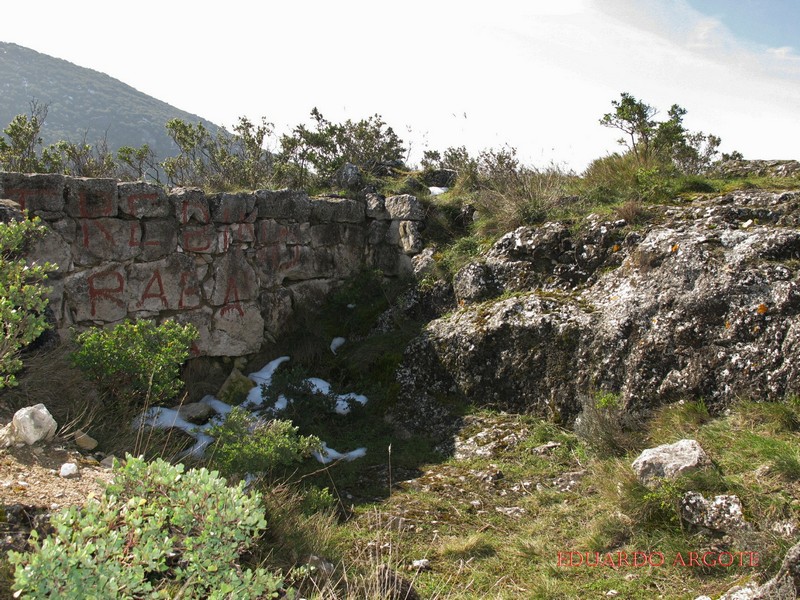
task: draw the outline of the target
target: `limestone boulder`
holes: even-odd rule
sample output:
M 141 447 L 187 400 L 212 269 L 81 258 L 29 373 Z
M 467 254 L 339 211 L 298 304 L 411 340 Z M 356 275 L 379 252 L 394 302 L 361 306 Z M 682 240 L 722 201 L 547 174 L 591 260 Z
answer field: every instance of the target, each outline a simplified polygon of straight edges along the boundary
M 408 194 L 398 195 L 385 198 L 385 207 L 391 219 L 420 221 L 424 219 L 425 215 L 425 209 L 415 196 Z
M 685 494 L 680 503 L 681 517 L 689 523 L 724 533 L 728 533 L 750 529 L 750 524 L 745 520 L 741 502 L 736 495 L 719 495 L 709 500 L 699 493 L 690 491 Z
M 15 413 L 7 430 L 2 436 L 6 445 L 19 444 L 33 445 L 40 441 L 49 441 L 55 436 L 57 428 L 56 422 L 43 403 L 23 408 Z
M 659 479 L 674 479 L 686 473 L 711 466 L 711 462 L 704 450 L 696 440 L 684 439 L 672 444 L 665 444 L 645 450 L 634 460 L 631 466 L 640 482 L 649 486 L 656 484 Z

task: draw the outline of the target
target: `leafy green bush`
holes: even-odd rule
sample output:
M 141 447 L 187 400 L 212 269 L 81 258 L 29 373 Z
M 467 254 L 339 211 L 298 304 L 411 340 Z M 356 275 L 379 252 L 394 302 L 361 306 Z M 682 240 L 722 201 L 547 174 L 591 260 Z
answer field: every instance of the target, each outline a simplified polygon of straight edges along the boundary
M 25 258 L 21 255 L 26 244 L 36 237 L 43 235 L 45 231 L 38 218 L 16 222 L 0 223 L 0 315 L 2 326 L 0 341 L 0 389 L 15 385 L 16 381 L 14 376 L 22 367 L 19 350 L 33 341 L 48 327 L 44 313 L 47 304 L 46 291 L 42 284 L 53 267 L 47 263 L 40 265 L 28 265 Z
M 150 463 L 128 456 L 127 462 L 101 497 L 81 507 L 71 507 L 55 514 L 51 521 L 55 533 L 41 541 L 34 532 L 32 536 L 33 551 L 25 554 L 11 552 L 8 557 L 15 568 L 14 589 L 28 597 L 43 598 L 73 598 L 77 592 L 84 598 L 256 598 L 279 593 L 281 581 L 262 568 L 253 570 L 242 568 L 240 556 L 252 546 L 267 525 L 258 494 L 245 494 L 243 483 L 231 488 L 214 472 L 203 469 L 184 471 L 183 465 L 171 465 L 161 460 Z
M 212 459 L 214 465 L 226 476 L 250 473 L 265 473 L 268 477 L 279 467 L 287 467 L 299 462 L 321 447 L 321 441 L 315 437 L 298 435 L 298 428 L 293 426 L 290 421 L 280 420 L 262 421 L 252 416 L 244 409 L 234 408 L 229 414 L 224 424 L 212 428 L 210 435 L 216 439 Z
M 109 394 L 112 400 L 122 405 L 129 405 L 141 403 L 148 399 L 156 403 L 170 399 L 178 393 L 182 386 L 179 369 L 182 363 L 188 358 L 190 345 L 198 336 L 197 329 L 192 324 L 182 325 L 170 320 L 158 325 L 150 321 L 126 322 L 109 329 L 91 329 L 79 334 L 76 339 L 79 348 L 72 356 L 74 364 L 80 368 Z

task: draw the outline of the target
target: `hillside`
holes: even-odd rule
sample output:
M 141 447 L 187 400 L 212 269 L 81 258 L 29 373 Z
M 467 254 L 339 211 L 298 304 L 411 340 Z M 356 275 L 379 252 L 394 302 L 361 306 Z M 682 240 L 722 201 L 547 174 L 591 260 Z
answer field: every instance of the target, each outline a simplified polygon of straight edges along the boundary
M 82 141 L 85 133 L 87 143 L 93 144 L 106 136 L 109 149 L 113 151 L 122 146 L 140 146 L 147 143 L 161 160 L 175 153 L 177 149 L 165 130 L 165 124 L 169 119 L 178 118 L 191 123 L 202 122 L 213 131 L 217 128 L 200 117 L 181 110 L 145 94 L 105 74 L 11 43 L 0 42 L 0 90 L 0 123 L 4 128 L 16 115 L 29 113 L 31 100 L 48 106 L 47 118 L 42 132 L 44 145 L 64 139 L 77 143 Z

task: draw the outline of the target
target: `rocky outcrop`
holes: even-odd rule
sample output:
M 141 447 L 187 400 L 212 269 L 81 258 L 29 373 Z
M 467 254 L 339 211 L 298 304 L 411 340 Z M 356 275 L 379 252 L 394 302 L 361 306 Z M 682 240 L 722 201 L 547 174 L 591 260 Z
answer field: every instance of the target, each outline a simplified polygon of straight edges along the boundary
M 712 409 L 718 409 L 740 396 L 769 401 L 800 391 L 800 229 L 800 193 L 742 192 L 683 205 L 662 207 L 646 229 L 630 227 L 624 220 L 606 221 L 591 215 L 576 234 L 564 223 L 517 229 L 499 240 L 481 263 L 470 265 L 455 277 L 454 286 L 461 308 L 449 316 L 433 321 L 409 346 L 398 376 L 402 389 L 397 414 L 418 430 L 435 432 L 454 419 L 445 406 L 456 400 L 570 420 L 582 410 L 579 398 L 601 391 L 618 393 L 625 409 L 636 412 L 684 398 L 703 398 Z
M 753 176 L 782 178 L 780 177 L 794 177 L 800 175 L 800 162 L 793 160 L 729 160 L 718 164 L 713 167 L 710 174 L 725 178 L 744 178 Z
M 303 192 L 289 190 L 207 194 L 197 189 L 169 189 L 147 183 L 0 172 L 0 199 L 9 199 L 43 220 L 49 232 L 31 252 L 31 260 L 48 261 L 58 266 L 50 278 L 50 306 L 59 328 L 113 324 L 128 318 L 174 319 L 196 325 L 201 335 L 194 349 L 196 354 L 238 356 L 258 351 L 264 339 L 276 338 L 284 329 L 295 309 L 312 307 L 343 280 L 365 268 L 380 269 L 388 278 L 412 273 L 411 257 L 422 249 L 421 224 L 425 212 L 414 196 L 404 195 L 386 198 L 372 194 L 366 201 L 343 198 L 311 198 Z M 359 186 L 357 168 L 343 168 L 341 175 L 348 185 Z M 0 202 L 0 218 L 14 218 L 13 206 Z

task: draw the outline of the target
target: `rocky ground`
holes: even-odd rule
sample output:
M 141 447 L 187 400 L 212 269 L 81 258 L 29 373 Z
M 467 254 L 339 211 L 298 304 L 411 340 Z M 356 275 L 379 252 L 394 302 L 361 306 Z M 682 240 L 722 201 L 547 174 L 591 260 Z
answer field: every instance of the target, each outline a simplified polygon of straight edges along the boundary
M 100 464 L 98 460 L 77 450 L 73 442 L 56 438 L 30 446 L 13 447 L 0 450 L 0 553 L 10 549 L 20 551 L 26 549 L 26 541 L 32 528 L 40 529 L 52 512 L 70 505 L 82 505 L 89 498 L 100 495 L 112 476 L 111 468 Z M 67 477 L 61 477 L 61 469 L 64 464 L 77 464 L 77 474 Z

